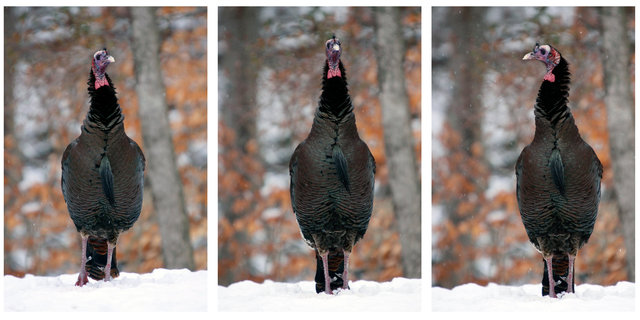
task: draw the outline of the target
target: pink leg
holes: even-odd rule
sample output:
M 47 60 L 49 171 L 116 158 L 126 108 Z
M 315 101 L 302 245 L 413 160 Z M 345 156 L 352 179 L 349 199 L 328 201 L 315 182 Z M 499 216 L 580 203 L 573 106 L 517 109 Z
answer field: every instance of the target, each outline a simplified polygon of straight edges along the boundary
M 348 289 L 348 263 L 349 259 L 350 251 L 343 250 L 344 254 L 344 262 L 343 281 L 343 289 Z
M 573 273 L 575 256 L 570 254 L 568 254 L 569 261 L 567 281 L 568 287 L 567 292 L 569 293 L 573 293 Z
M 553 277 L 553 275 L 552 260 L 553 256 L 549 256 L 548 258 L 543 258 L 546 262 L 548 271 L 549 285 L 549 296 L 552 298 L 556 298 L 555 289 L 555 281 Z
M 110 281 L 111 279 L 110 273 L 111 267 L 112 255 L 115 245 L 110 243 L 111 242 L 107 242 L 108 249 L 107 262 L 107 263 L 104 269 L 105 276 L 104 281 Z
M 329 251 L 326 251 L 325 253 L 321 255 L 321 256 L 323 263 L 324 274 L 325 284 L 325 293 L 328 294 L 332 294 L 332 289 L 331 291 L 330 284 L 331 280 L 329 276 L 328 265 L 328 259 Z
M 81 235 L 82 241 L 82 247 L 81 266 L 79 274 L 78 279 L 75 285 L 81 287 L 88 282 L 88 279 L 86 269 L 86 253 L 88 237 L 89 236 Z

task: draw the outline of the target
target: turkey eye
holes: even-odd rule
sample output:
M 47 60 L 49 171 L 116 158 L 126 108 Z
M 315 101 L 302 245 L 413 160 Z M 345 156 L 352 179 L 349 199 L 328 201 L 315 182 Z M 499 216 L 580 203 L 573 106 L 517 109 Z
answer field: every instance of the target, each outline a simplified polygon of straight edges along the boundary
M 541 54 L 544 55 L 546 54 L 546 50 L 543 48 L 541 49 L 540 50 Z

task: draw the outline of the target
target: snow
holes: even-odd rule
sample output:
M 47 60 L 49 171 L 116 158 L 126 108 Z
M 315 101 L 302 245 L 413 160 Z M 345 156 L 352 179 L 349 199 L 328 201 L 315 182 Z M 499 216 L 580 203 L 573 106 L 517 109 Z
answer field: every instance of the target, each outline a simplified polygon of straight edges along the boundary
M 349 282 L 350 290 L 344 290 L 338 289 L 334 295 L 319 294 L 315 293 L 315 281 L 303 281 L 295 283 L 287 283 L 275 282 L 268 280 L 261 284 L 250 281 L 243 281 L 232 284 L 228 287 L 218 286 L 218 311 L 310 311 L 314 312 L 322 310 L 331 311 L 421 311 L 421 279 L 394 278 L 392 281 L 383 283 L 361 280 Z
M 121 272 L 119 277 L 110 282 L 97 281 L 90 279 L 88 284 L 83 287 L 75 287 L 78 274 L 67 274 L 53 277 L 26 275 L 23 279 L 8 275 L 4 277 L 4 301 L 5 311 L 207 311 L 207 271 L 191 271 L 184 269 L 176 270 L 156 269 L 152 272 L 147 274 L 141 274 Z
M 119 277 L 110 282 L 93 281 L 81 288 L 74 286 L 78 274 L 68 274 L 52 277 L 28 275 L 23 278 L 4 276 L 4 299 L 5 311 L 207 311 L 207 271 L 199 271 L 156 269 L 152 273 L 144 274 L 122 272 Z M 396 278 L 389 282 L 379 282 L 360 280 L 350 282 L 350 290 L 337 290 L 334 295 L 316 294 L 314 281 L 303 281 L 295 283 L 282 283 L 268 280 L 261 284 L 250 281 L 243 281 L 232 284 L 228 287 L 218 286 L 218 311 L 369 311 L 421 311 L 421 279 Z M 541 297 L 541 284 L 528 284 L 520 286 L 467 284 L 448 289 L 431 287 L 432 311 L 491 311 L 495 312 L 512 311 L 634 311 L 635 297 L 635 283 L 620 282 L 612 286 L 585 284 L 576 285 L 576 294 L 564 294 L 558 299 Z
M 475 284 L 466 284 L 458 286 L 450 290 L 434 286 L 431 290 L 432 296 L 432 311 L 492 311 L 496 312 L 511 311 L 525 312 L 530 311 L 578 311 L 582 312 L 597 311 L 634 311 L 635 297 L 635 284 L 630 282 L 619 282 L 613 286 L 604 286 L 589 284 L 576 285 L 576 294 L 563 294 L 558 300 L 541 296 L 541 284 L 529 284 L 518 286 L 499 285 L 492 283 L 487 286 L 482 286 Z

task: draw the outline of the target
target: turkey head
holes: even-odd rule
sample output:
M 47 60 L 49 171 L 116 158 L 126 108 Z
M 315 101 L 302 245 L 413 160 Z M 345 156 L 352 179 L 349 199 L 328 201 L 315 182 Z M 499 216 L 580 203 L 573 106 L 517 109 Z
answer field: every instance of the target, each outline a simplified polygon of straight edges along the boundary
M 333 35 L 332 39 L 327 40 L 326 45 L 327 65 L 328 63 L 329 69 L 327 75 L 327 79 L 337 76 L 338 77 L 342 77 L 341 71 L 340 71 L 339 67 L 341 51 L 342 51 L 340 41 Z
M 549 45 L 540 45 L 537 42 L 532 52 L 526 54 L 523 58 L 523 60 L 538 60 L 544 63 L 547 69 L 547 73 L 545 74 L 544 79 L 550 82 L 555 82 L 555 76 L 552 72 L 554 68 L 558 65 L 560 61 L 561 55 L 557 50 Z
M 95 90 L 105 85 L 109 85 L 106 76 L 105 78 L 106 69 L 110 63 L 115 62 L 115 59 L 109 55 L 107 50 L 108 49 L 104 48 L 96 52 L 93 57 L 92 64 L 92 70 L 96 79 L 95 84 Z

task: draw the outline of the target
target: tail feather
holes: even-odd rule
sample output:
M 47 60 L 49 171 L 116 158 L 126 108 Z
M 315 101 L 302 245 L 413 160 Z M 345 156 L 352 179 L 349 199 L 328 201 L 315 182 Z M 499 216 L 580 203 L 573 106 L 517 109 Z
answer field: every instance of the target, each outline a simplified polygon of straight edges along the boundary
M 553 269 L 553 277 L 556 284 L 555 287 L 555 293 L 557 294 L 568 291 L 568 286 L 567 281 L 569 261 L 567 254 L 554 254 L 552 261 Z M 546 263 L 545 263 L 544 259 L 542 260 L 544 268 L 542 283 L 542 295 L 545 296 L 549 295 L 549 282 Z M 572 281 L 571 286 L 573 290 L 571 291 L 575 292 L 574 281 Z M 575 270 L 574 272 L 574 280 L 575 278 Z
M 87 260 L 85 268 L 90 277 L 95 280 L 103 280 L 105 277 L 104 271 L 107 261 L 107 243 L 106 239 L 94 237 L 90 236 L 88 241 L 86 254 Z M 110 274 L 113 279 L 119 276 L 119 271 L 117 266 L 116 253 L 116 248 L 113 249 Z
M 342 277 L 344 269 L 344 252 L 335 250 L 330 250 L 328 259 L 329 271 L 329 275 L 331 279 L 330 288 L 332 291 L 339 288 L 343 287 L 343 281 Z M 320 293 L 325 291 L 324 272 L 322 260 L 316 249 L 317 270 L 315 278 L 316 286 L 316 292 Z

